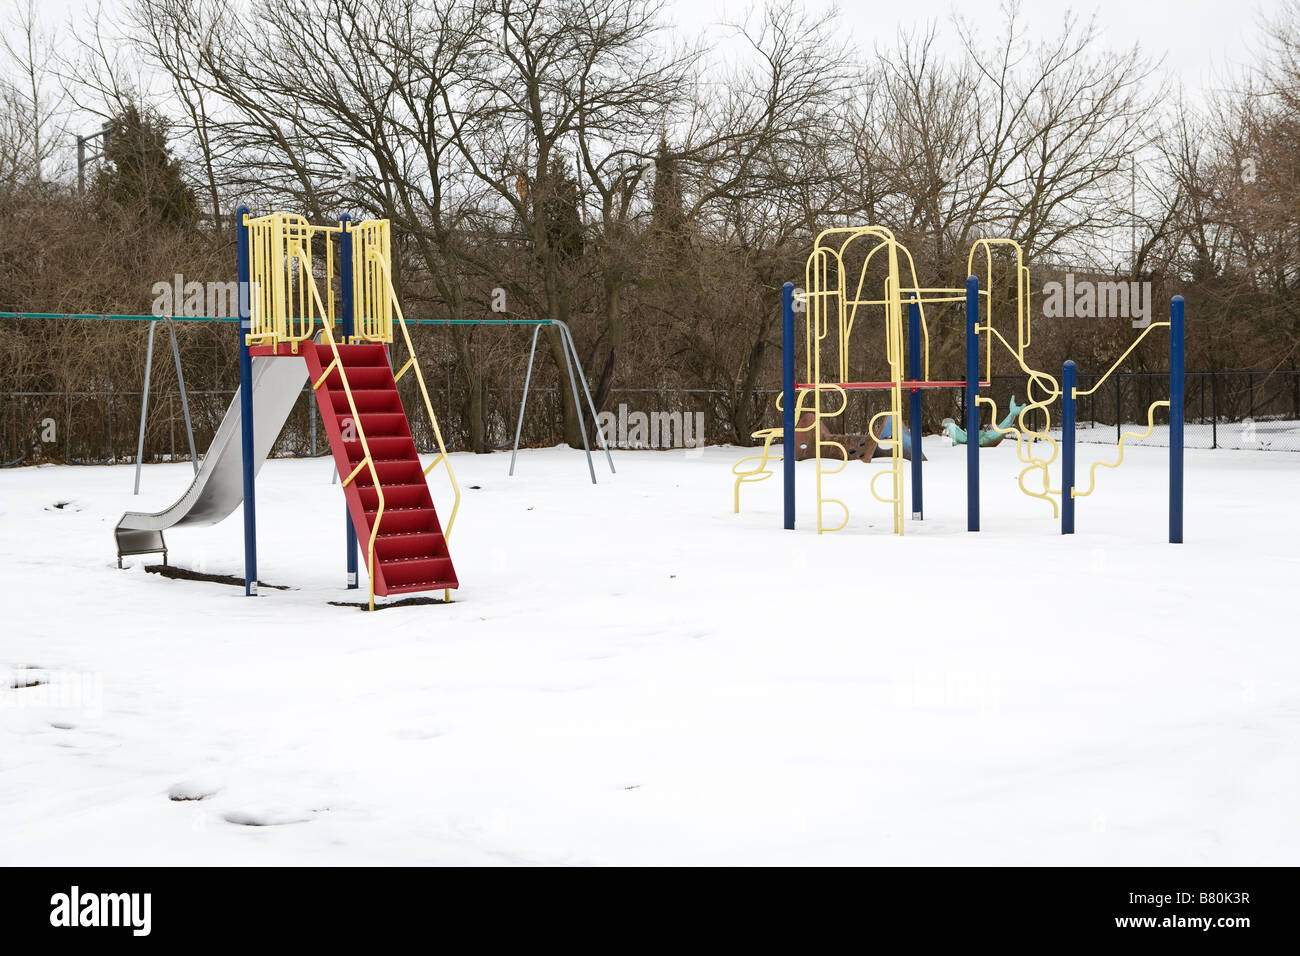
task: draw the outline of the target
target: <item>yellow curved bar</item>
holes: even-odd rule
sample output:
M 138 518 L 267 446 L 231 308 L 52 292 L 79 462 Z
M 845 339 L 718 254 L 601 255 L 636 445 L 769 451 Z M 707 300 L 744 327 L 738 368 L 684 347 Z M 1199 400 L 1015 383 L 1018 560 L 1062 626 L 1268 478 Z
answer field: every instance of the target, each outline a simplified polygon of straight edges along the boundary
M 997 405 L 993 400 L 982 396 L 977 397 L 977 404 L 988 406 L 993 410 L 993 427 L 998 433 L 1016 436 L 1018 459 L 1026 465 L 1017 478 L 1018 488 L 1027 496 L 1047 501 L 1052 507 L 1054 517 L 1060 514 L 1055 496 L 1062 492 L 1051 487 L 1050 466 L 1059 456 L 1058 442 L 1050 435 L 1051 415 L 1050 406 L 1062 393 L 1054 375 L 1031 368 L 1024 357 L 1032 337 L 1032 318 L 1030 314 L 1030 273 L 1023 261 L 1023 249 L 1017 241 L 1009 238 L 982 238 L 973 243 L 968 256 L 968 274 L 975 274 L 976 255 L 982 253 L 985 261 L 985 287 L 979 291 L 987 303 L 987 312 L 977 331 L 985 333 L 985 376 L 991 378 L 994 341 L 1011 356 L 1016 365 L 1027 377 L 1027 403 L 1017 417 L 1017 426 L 1003 429 L 997 424 Z M 1017 343 L 1013 347 L 995 324 L 993 289 L 994 247 L 1007 247 L 1015 253 Z M 1028 415 L 1037 410 L 1043 411 L 1043 424 L 1041 430 L 1027 426 Z M 1034 452 L 1034 440 L 1045 441 L 1052 452 L 1045 459 Z M 1040 473 L 1042 491 L 1031 490 L 1025 480 L 1034 472 Z
M 829 532 L 835 532 L 843 529 L 847 525 L 849 518 L 849 510 L 846 504 L 842 500 L 834 498 L 819 499 L 818 508 L 818 533 Z M 825 525 L 823 521 L 822 508 L 823 504 L 833 504 L 839 506 L 842 510 L 844 514 L 843 520 L 838 524 L 832 527 Z
M 1147 428 L 1141 432 L 1128 431 L 1122 434 L 1118 443 L 1118 457 L 1114 462 L 1100 461 L 1094 462 L 1089 469 L 1089 488 L 1085 491 L 1080 491 L 1076 488 L 1071 488 L 1071 496 L 1075 498 L 1084 497 L 1092 494 L 1096 487 L 1096 472 L 1099 467 L 1104 467 L 1112 469 L 1118 468 L 1123 462 L 1125 445 L 1126 441 L 1131 438 L 1138 441 L 1144 440 L 1152 435 L 1155 425 L 1153 417 L 1157 408 L 1170 408 L 1170 400 L 1161 400 L 1152 403 L 1148 408 L 1147 421 Z
M 858 227 L 837 227 L 819 232 L 806 265 L 806 282 L 810 314 L 805 324 L 809 381 L 815 388 L 814 417 L 819 422 L 843 411 L 845 400 L 833 414 L 821 408 L 820 390 L 831 385 L 822 380 L 821 346 L 829 336 L 830 299 L 834 298 L 839 336 L 837 362 L 840 382 L 849 378 L 848 361 L 852 335 L 861 306 L 884 306 L 884 352 L 892 383 L 887 414 L 901 431 L 903 346 L 903 304 L 901 297 L 900 255 L 906 258 L 913 289 L 918 287 L 913 258 L 888 229 L 877 226 Z M 818 474 L 819 530 L 829 530 L 821 519 L 821 502 L 832 500 L 848 511 L 840 500 L 824 498 L 821 477 L 841 472 L 847 463 L 847 451 L 836 443 L 820 442 L 816 449 Z M 889 470 L 895 487 L 891 498 L 883 498 L 876 492 L 876 478 L 871 479 L 873 495 L 894 505 L 894 532 L 903 534 L 902 459 L 901 441 L 892 441 Z M 874 258 L 883 251 L 887 259 L 881 299 L 864 299 L 862 294 Z M 866 240 L 872 245 L 865 251 L 851 295 L 845 265 L 847 251 L 856 243 Z M 841 459 L 832 472 L 822 465 L 821 447 L 840 447 Z M 928 332 L 922 309 L 922 326 L 925 343 L 924 374 L 929 375 Z
M 1076 399 L 1090 395 L 1097 391 L 1152 330 L 1159 328 L 1169 328 L 1171 324 L 1167 321 L 1153 322 L 1144 329 L 1129 346 L 1091 388 L 1084 390 L 1074 388 L 1073 393 Z

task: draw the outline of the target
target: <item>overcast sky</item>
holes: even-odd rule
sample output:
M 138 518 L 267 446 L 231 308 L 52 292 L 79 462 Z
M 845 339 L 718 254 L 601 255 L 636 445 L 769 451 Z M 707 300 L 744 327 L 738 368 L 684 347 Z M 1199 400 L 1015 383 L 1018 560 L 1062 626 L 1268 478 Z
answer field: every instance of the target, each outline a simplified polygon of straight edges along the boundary
M 1084 18 L 1095 14 L 1106 46 L 1120 51 L 1129 48 L 1136 41 L 1151 58 L 1165 57 L 1165 67 L 1196 100 L 1255 58 L 1259 45 L 1259 21 L 1274 14 L 1283 0 L 1084 0 L 1072 3 L 1061 0 L 1033 0 L 1024 4 L 1024 17 L 1031 36 L 1053 35 L 1059 28 L 1066 12 L 1073 9 Z M 958 5 L 949 0 L 907 0 L 903 4 L 866 0 L 846 0 L 840 5 L 843 19 L 864 51 L 893 39 L 899 27 L 921 26 L 932 21 L 946 27 L 955 8 L 969 20 L 995 30 L 1002 19 L 999 0 L 968 0 Z M 721 20 L 738 20 L 756 4 L 750 0 L 667 0 L 669 16 L 687 35 L 699 35 Z M 71 15 L 84 21 L 94 16 L 98 0 L 38 0 L 38 7 L 46 19 L 62 20 Z M 820 0 L 802 0 L 811 14 L 833 6 Z M 124 0 L 101 0 L 105 11 L 119 10 Z M 7 7 L 26 0 L 0 0 Z
M 1030 37 L 1054 36 L 1068 13 L 1073 10 L 1083 22 L 1094 15 L 1104 46 L 1120 52 L 1138 43 L 1145 54 L 1154 60 L 1164 57 L 1164 68 L 1183 85 L 1191 97 L 1198 99 L 1255 59 L 1260 48 L 1260 20 L 1273 18 L 1283 0 L 1051 0 L 1032 0 L 1022 5 L 1022 15 Z M 847 0 L 838 4 L 816 0 L 803 0 L 803 7 L 813 13 L 838 6 L 856 41 L 866 50 L 892 41 L 899 29 L 938 23 L 941 34 L 950 38 L 952 12 L 957 9 L 963 18 L 990 33 L 998 31 L 1003 21 L 1000 0 L 967 0 L 960 4 L 947 0 L 907 0 L 902 4 L 865 0 Z M 721 20 L 739 20 L 753 4 L 738 0 L 668 0 L 672 18 L 689 34 L 698 34 Z
M 1083 21 L 1093 16 L 1100 33 L 1100 46 L 1117 52 L 1129 50 L 1136 42 L 1150 61 L 1164 61 L 1152 84 L 1171 79 L 1181 85 L 1190 104 L 1201 105 L 1216 90 L 1230 85 L 1246 66 L 1259 62 L 1262 55 L 1262 21 L 1274 19 L 1284 0 L 1029 0 L 1022 4 L 1021 20 L 1027 39 L 1056 37 L 1071 10 Z M 852 42 L 867 55 L 877 46 L 891 46 L 899 30 L 939 26 L 939 52 L 959 53 L 951 23 L 954 9 L 993 43 L 1004 22 L 1003 0 L 906 0 L 902 4 L 871 0 L 796 0 L 815 19 L 837 5 Z M 740 50 L 740 43 L 726 41 L 731 32 L 718 24 L 739 22 L 762 0 L 665 0 L 667 19 L 686 37 L 703 38 L 714 47 L 713 61 L 720 64 L 729 61 L 729 50 Z M 111 16 L 121 10 L 130 0 L 36 0 L 39 15 L 47 24 L 60 29 L 72 19 L 87 28 L 99 9 Z M 0 8 L 9 11 L 28 0 L 0 0 Z

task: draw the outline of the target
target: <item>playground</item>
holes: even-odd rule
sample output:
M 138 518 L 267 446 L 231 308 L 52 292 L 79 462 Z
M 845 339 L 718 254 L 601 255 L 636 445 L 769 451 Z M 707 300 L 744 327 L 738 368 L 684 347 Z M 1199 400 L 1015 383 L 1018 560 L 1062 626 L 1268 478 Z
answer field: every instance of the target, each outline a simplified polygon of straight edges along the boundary
M 814 497 L 797 498 L 798 531 L 783 531 L 779 482 L 745 488 L 742 515 L 731 514 L 731 465 L 752 448 L 621 453 L 617 479 L 587 485 L 580 449 L 521 450 L 515 477 L 508 477 L 509 454 L 451 456 L 464 498 L 453 541 L 461 586 L 450 606 L 402 606 L 369 613 L 331 601 L 365 603 L 365 590 L 346 590 L 340 565 L 341 497 L 330 459 L 268 461 L 259 475 L 261 590 L 149 574 L 140 558 L 117 570 L 111 531 L 124 511 L 168 506 L 194 478 L 188 462 L 146 466 L 140 497 L 132 496 L 132 466 L 19 468 L 0 472 L 1 559 L 11 591 L 0 715 L 2 857 L 9 863 L 837 863 L 1264 864 L 1294 861 L 1300 844 L 1290 798 L 1300 783 L 1300 743 L 1290 731 L 1299 669 L 1282 609 L 1297 572 L 1293 455 L 1262 452 L 1187 451 L 1187 545 L 1166 543 L 1168 449 L 1134 445 L 1065 537 L 1046 509 L 1025 508 L 1014 442 L 982 450 L 982 531 L 966 533 L 966 447 L 925 436 L 926 518 L 892 537 L 890 512 L 858 480 L 842 495 L 856 517 L 842 532 L 816 535 Z M 244 541 L 240 521 L 168 532 L 174 560 L 191 570 L 241 579 Z M 1114 448 L 1080 446 L 1080 474 Z M 800 488 L 811 489 L 817 461 L 798 463 Z
M 1012 240 L 977 241 L 964 288 L 924 286 L 903 246 L 879 226 L 827 231 L 814 242 L 803 287 L 784 286 L 781 426 L 754 432 L 755 445 L 620 453 L 618 468 L 599 431 L 581 450 L 563 446 L 480 456 L 448 451 L 391 276 L 387 221 L 309 225 L 299 216 L 239 211 L 238 279 L 254 291 L 241 305 L 241 386 L 201 459 L 140 466 L 46 465 L 0 471 L 1 560 L 16 594 L 3 664 L 4 862 L 87 864 L 643 863 L 1170 864 L 1286 863 L 1300 848 L 1300 830 L 1282 806 L 1300 779 L 1300 744 L 1285 731 L 1297 666 L 1277 600 L 1296 578 L 1294 488 L 1293 455 L 1183 447 L 1183 299 L 1134 338 L 1111 371 L 1150 334 L 1168 350 L 1167 390 L 1112 447 L 1077 441 L 1076 405 L 1107 382 L 1078 387 L 1070 360 L 1058 376 L 1032 366 L 1029 272 Z M 321 458 L 267 458 L 303 388 L 311 387 L 332 455 Z M 563 323 L 535 321 L 515 434 L 523 421 L 540 332 L 558 336 L 575 409 L 596 411 L 574 342 Z M 929 346 L 945 306 L 962 305 L 965 369 L 934 375 Z M 964 395 L 964 419 L 925 435 L 921 402 L 936 389 Z M 1003 406 L 986 394 L 997 361 L 1017 369 L 1027 388 Z M 850 355 L 865 347 L 883 357 L 887 380 L 851 381 Z M 865 433 L 844 435 L 851 400 L 866 397 Z M 417 446 L 411 424 L 422 417 L 433 448 Z

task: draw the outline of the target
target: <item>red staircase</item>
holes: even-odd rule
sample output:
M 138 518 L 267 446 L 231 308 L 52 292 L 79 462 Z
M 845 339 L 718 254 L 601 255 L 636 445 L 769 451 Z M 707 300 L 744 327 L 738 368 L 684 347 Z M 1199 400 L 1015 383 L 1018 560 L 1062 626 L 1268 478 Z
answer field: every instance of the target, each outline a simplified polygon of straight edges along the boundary
M 385 502 L 376 539 L 374 567 L 369 568 L 376 596 L 458 588 L 457 578 L 383 344 L 338 345 L 341 364 L 356 407 L 360 428 L 348 428 L 352 414 L 338 367 L 333 369 L 315 394 L 340 477 L 347 478 L 364 458 L 360 436 L 365 436 Z M 369 564 L 368 543 L 377 518 L 378 496 L 369 467 L 363 467 L 344 491 L 363 558 Z M 302 350 L 313 384 L 333 362 L 333 350 L 327 345 L 304 343 Z

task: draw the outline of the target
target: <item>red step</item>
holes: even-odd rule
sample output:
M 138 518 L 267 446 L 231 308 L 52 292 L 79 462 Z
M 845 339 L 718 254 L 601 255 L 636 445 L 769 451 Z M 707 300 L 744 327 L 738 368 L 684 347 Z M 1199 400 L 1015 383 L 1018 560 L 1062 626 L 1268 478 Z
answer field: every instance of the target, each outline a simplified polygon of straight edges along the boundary
M 458 582 L 442 527 L 437 516 L 384 346 L 376 344 L 338 346 L 342 369 L 333 368 L 316 392 L 317 402 L 340 476 L 348 477 L 365 457 L 360 439 L 363 434 L 375 468 L 363 467 L 344 490 L 348 508 L 359 539 L 363 559 L 369 565 L 368 545 L 378 519 L 373 568 L 369 567 L 376 596 L 458 588 Z M 301 348 L 314 384 L 334 360 L 329 345 L 306 344 Z M 352 397 L 351 405 L 342 384 L 345 377 Z M 380 491 L 385 501 L 381 517 L 378 510 Z

